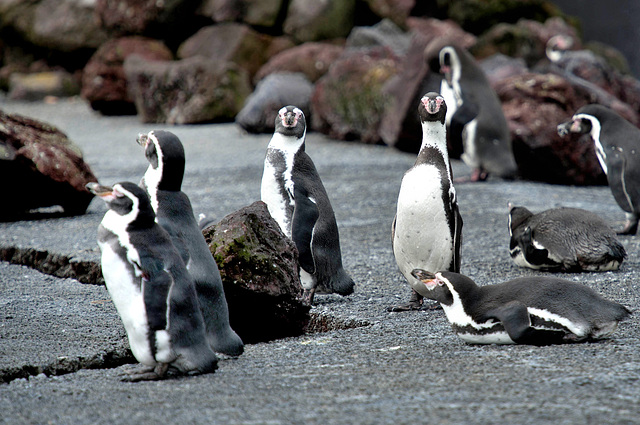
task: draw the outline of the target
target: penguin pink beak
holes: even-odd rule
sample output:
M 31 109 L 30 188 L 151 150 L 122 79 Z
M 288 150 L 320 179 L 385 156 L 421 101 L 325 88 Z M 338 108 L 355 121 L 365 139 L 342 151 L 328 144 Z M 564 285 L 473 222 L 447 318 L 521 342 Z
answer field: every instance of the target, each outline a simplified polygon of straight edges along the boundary
M 299 116 L 296 113 L 292 112 L 287 112 L 285 113 L 280 115 L 280 117 L 282 121 L 283 126 L 287 127 L 289 128 L 294 127 L 297 125 Z
M 101 185 L 96 182 L 91 182 L 84 185 L 90 192 L 104 200 L 107 201 L 111 200 L 115 198 L 115 194 L 113 188 L 106 186 Z
M 426 109 L 429 114 L 434 114 L 438 112 L 443 102 L 444 101 L 442 97 L 438 96 L 438 97 L 432 99 L 425 97 L 424 96 L 421 100 Z
M 141 146 L 146 147 L 149 142 L 149 139 L 148 134 L 140 133 L 139 133 L 137 139 L 136 137 L 136 142 Z
M 444 283 L 439 279 L 437 274 L 432 273 L 422 269 L 415 269 L 410 273 L 419 280 L 430 290 L 434 289 L 438 285 L 442 286 Z

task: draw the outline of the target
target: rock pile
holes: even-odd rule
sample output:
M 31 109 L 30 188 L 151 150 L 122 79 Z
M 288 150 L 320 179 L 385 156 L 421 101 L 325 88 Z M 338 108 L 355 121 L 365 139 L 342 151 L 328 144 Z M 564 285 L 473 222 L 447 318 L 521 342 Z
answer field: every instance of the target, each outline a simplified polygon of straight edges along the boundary
M 635 124 L 640 124 L 640 83 L 629 75 L 624 57 L 607 45 L 583 46 L 574 22 L 547 0 L 479 2 L 475 0 L 436 2 L 373 0 L 264 0 L 175 0 L 160 2 L 149 0 L 37 0 L 28 2 L 0 1 L 0 87 L 12 98 L 34 99 L 53 94 L 57 96 L 79 94 L 104 115 L 137 114 L 143 122 L 183 124 L 235 120 L 249 132 L 272 132 L 271 118 L 282 104 L 295 103 L 309 113 L 310 128 L 338 138 L 393 146 L 406 151 L 417 151 L 420 136 L 415 111 L 416 100 L 439 76 L 425 61 L 425 49 L 433 40 L 447 39 L 470 50 L 481 63 L 501 99 L 511 128 L 516 156 L 523 178 L 573 184 L 593 184 L 604 180 L 590 147 L 572 149 L 577 140 L 560 140 L 551 129 L 585 103 L 606 103 Z M 561 62 L 551 63 L 545 56 L 547 42 L 558 34 L 571 38 L 574 52 Z M 43 81 L 56 82 L 56 88 L 43 89 Z M 558 172 L 546 173 L 549 164 L 557 164 Z M 36 73 L 40 78 L 22 78 Z

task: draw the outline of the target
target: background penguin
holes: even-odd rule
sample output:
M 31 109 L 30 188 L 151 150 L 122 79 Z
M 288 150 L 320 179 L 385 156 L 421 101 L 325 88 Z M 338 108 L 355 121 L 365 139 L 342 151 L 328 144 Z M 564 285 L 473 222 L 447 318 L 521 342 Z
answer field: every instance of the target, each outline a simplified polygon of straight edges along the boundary
M 571 120 L 558 126 L 558 134 L 563 136 L 569 133 L 589 134 L 594 141 L 596 154 L 603 170 L 607 176 L 609 186 L 616 202 L 626 212 L 627 220 L 625 226 L 618 234 L 625 235 L 636 235 L 640 213 L 640 130 L 612 110 L 602 105 L 591 104 L 583 107 L 578 110 Z
M 626 255 L 625 248 L 617 239 L 614 231 L 599 216 L 583 209 L 567 208 L 559 208 L 551 209 L 535 214 L 524 207 L 509 205 L 510 254 L 517 266 L 539 269 L 570 271 L 599 271 L 618 270 Z
M 150 164 L 140 184 L 146 189 L 157 217 L 157 221 L 170 235 L 173 243 L 182 257 L 195 283 L 201 310 L 205 320 L 208 341 L 215 352 L 236 357 L 242 353 L 244 348 L 242 340 L 230 327 L 228 307 L 219 270 L 206 242 L 193 212 L 189 198 L 181 189 L 185 166 L 185 157 L 183 145 L 177 136 L 167 131 L 153 131 L 138 136 L 137 142 L 145 148 L 145 155 Z
M 423 285 L 410 272 L 417 267 L 423 267 L 435 270 L 449 270 L 458 272 L 460 268 L 460 259 L 462 220 L 458 209 L 456 193 L 452 181 L 452 173 L 447 150 L 445 118 L 447 111 L 445 99 L 437 93 L 431 92 L 423 96 L 418 107 L 418 113 L 423 127 L 423 141 L 414 166 L 407 171 L 402 180 L 397 203 L 397 209 L 392 228 L 392 247 L 398 267 L 407 280 L 412 289 L 412 297 L 407 305 L 391 307 L 389 311 L 402 311 L 420 308 L 426 292 Z
M 585 285 L 557 278 L 545 277 L 525 277 L 498 284 L 479 286 L 471 279 L 458 273 L 446 272 L 433 273 L 418 269 L 412 272 L 422 283 L 429 297 L 440 303 L 455 333 L 468 344 L 520 344 L 543 345 L 601 339 L 612 334 L 620 321 L 628 317 L 631 313 L 627 308 L 615 302 L 605 299 Z
M 193 374 L 213 372 L 217 366 L 217 357 L 207 343 L 204 320 L 200 311 L 193 281 L 166 231 L 155 222 L 155 216 L 145 191 L 133 183 L 123 182 L 108 188 L 92 182 L 86 186 L 90 191 L 104 200 L 109 208 L 98 229 L 98 242 L 101 252 L 101 266 L 107 289 L 124 324 L 132 352 L 138 361 L 153 369 L 132 373 L 127 380 L 150 380 L 163 378 L 169 369 L 182 374 Z
M 462 160 L 473 169 L 471 181 L 485 180 L 490 173 L 503 178 L 514 178 L 517 173 L 517 165 L 513 155 L 510 131 L 499 99 L 476 60 L 466 50 L 455 45 L 446 45 L 439 50 L 438 58 L 441 72 L 444 76 L 441 86 L 441 92 L 450 110 L 447 117 L 450 133 L 450 143 L 453 149 L 462 142 Z
M 266 204 L 271 215 L 279 225 L 285 235 L 293 240 L 299 252 L 300 278 L 305 292 L 304 297 L 312 304 L 315 293 L 337 293 L 344 296 L 353 293 L 354 283 L 350 276 L 343 270 L 338 229 L 333 210 L 324 187 L 313 162 L 305 151 L 306 122 L 303 112 L 295 106 L 286 106 L 280 110 L 275 121 L 275 131 L 267 149 L 261 186 L 261 198 Z

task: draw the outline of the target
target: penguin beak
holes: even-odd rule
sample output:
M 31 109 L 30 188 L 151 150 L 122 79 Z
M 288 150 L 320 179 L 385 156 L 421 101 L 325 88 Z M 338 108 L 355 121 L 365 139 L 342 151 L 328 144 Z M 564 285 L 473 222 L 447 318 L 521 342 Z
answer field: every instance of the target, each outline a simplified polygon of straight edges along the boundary
M 297 124 L 298 118 L 296 114 L 292 112 L 288 112 L 281 116 L 283 125 L 286 127 L 295 127 Z
M 559 136 L 563 137 L 567 135 L 570 131 L 571 126 L 573 123 L 573 121 L 568 121 L 557 126 L 557 132 Z
M 99 197 L 106 200 L 113 195 L 113 191 L 112 187 L 100 185 L 99 183 L 95 182 L 91 182 L 84 185 L 90 192 Z
M 422 269 L 415 269 L 410 273 L 419 280 L 430 290 L 434 288 L 438 285 L 443 283 L 438 279 L 436 274 L 427 271 Z
M 136 142 L 141 146 L 146 147 L 147 144 L 149 139 L 147 134 L 141 133 L 139 133 L 136 139 Z

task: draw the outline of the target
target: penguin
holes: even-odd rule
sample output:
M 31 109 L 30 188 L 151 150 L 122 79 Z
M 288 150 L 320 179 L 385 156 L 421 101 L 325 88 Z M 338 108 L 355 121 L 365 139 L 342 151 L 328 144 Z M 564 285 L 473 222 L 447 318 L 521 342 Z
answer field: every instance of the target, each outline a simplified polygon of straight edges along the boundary
M 626 212 L 626 222 L 624 228 L 617 233 L 621 235 L 636 235 L 640 216 L 640 130 L 611 109 L 601 105 L 591 104 L 582 107 L 574 114 L 571 120 L 557 126 L 559 136 L 564 136 L 570 133 L 589 134 L 594 142 L 596 155 L 603 170 L 607 177 L 608 183 L 614 198 L 622 210 Z
M 304 113 L 297 107 L 290 105 L 280 109 L 275 120 L 275 130 L 267 148 L 261 184 L 261 200 L 266 204 L 270 214 L 278 224 L 285 236 L 293 240 L 298 250 L 300 279 L 304 290 L 303 299 L 312 306 L 315 293 L 335 293 L 345 296 L 354 293 L 354 282 L 343 268 L 338 229 L 334 213 L 328 196 L 313 161 L 305 151 L 306 123 Z
M 555 208 L 534 214 L 525 207 L 509 205 L 509 216 L 508 223 L 510 238 L 510 254 L 513 260 L 518 266 L 536 269 L 564 271 L 568 272 L 589 271 L 605 271 L 618 270 L 627 255 L 624 246 L 617 240 L 615 232 L 597 215 L 586 210 L 574 208 Z
M 513 179 L 517 174 L 517 166 L 513 152 L 510 131 L 499 99 L 482 70 L 473 57 L 467 50 L 452 44 L 441 47 L 438 54 L 440 73 L 444 76 L 440 90 L 450 111 L 448 112 L 447 121 L 450 133 L 450 143 L 454 150 L 461 140 L 462 152 L 461 159 L 472 169 L 471 182 L 484 180 L 491 174 L 507 179 Z
M 243 354 L 244 345 L 241 339 L 230 326 L 228 307 L 219 270 L 206 242 L 192 208 L 189 198 L 181 189 L 185 170 L 185 156 L 183 144 L 175 134 L 167 131 L 152 131 L 146 134 L 139 134 L 136 140 L 144 149 L 149 165 L 140 184 L 147 192 L 156 215 L 156 220 L 170 235 L 173 243 L 182 257 L 195 283 L 201 310 L 205 321 L 207 332 L 207 340 L 216 353 L 234 357 Z
M 206 341 L 204 318 L 200 310 L 195 290 L 195 284 L 167 232 L 155 222 L 155 216 L 146 192 L 134 183 L 122 182 L 109 187 L 94 183 L 87 184 L 87 189 L 105 201 L 109 209 L 104 216 L 98 229 L 98 242 L 101 252 L 101 267 L 107 289 L 123 322 L 133 354 L 138 361 L 151 369 L 130 372 L 125 380 L 132 381 L 161 379 L 174 374 L 192 374 L 209 373 L 216 370 L 218 358 Z
M 421 309 L 424 296 L 428 293 L 421 282 L 410 273 L 417 267 L 440 270 L 460 271 L 462 231 L 463 222 L 458 208 L 456 191 L 453 185 L 453 177 L 447 149 L 446 122 L 447 104 L 443 97 L 435 92 L 429 92 L 423 96 L 418 106 L 418 112 L 422 125 L 423 133 L 422 144 L 415 163 L 403 176 L 397 202 L 396 214 L 392 226 L 392 246 L 395 259 L 400 271 L 406 279 L 413 291 L 409 303 L 405 305 L 390 307 L 389 311 L 403 311 Z
M 597 340 L 608 337 L 615 331 L 619 322 L 627 318 L 632 312 L 624 306 L 606 299 L 585 285 L 554 277 L 524 277 L 493 285 L 478 286 L 473 280 L 464 275 L 447 271 L 434 273 L 419 268 L 411 272 L 423 285 L 429 297 L 440 303 L 455 333 L 465 342 L 471 344 L 515 344 L 546 345 Z

